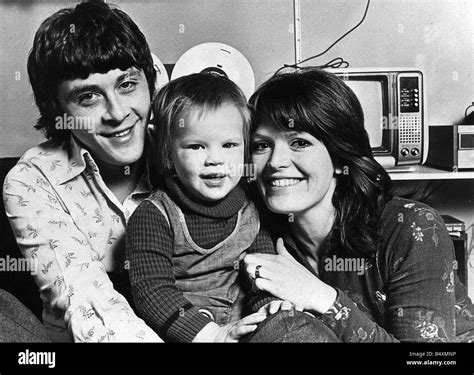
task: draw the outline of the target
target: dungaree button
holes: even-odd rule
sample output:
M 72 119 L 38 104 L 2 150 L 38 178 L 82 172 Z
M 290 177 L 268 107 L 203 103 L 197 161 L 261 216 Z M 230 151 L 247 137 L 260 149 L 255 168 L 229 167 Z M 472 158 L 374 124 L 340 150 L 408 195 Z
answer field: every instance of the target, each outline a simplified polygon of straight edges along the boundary
M 198 311 L 204 315 L 208 317 L 213 321 L 215 321 L 215 319 L 213 315 L 209 310 L 205 309 L 199 309 Z

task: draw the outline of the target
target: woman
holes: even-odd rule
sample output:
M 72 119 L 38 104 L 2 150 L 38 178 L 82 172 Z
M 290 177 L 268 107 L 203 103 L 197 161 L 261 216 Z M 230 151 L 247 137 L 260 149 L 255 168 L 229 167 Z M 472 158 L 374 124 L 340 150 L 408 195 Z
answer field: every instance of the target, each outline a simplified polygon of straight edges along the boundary
M 454 252 L 452 242 L 438 213 L 426 205 L 390 195 L 391 180 L 387 173 L 373 158 L 360 104 L 354 93 L 336 75 L 317 69 L 310 68 L 274 76 L 262 85 L 250 100 L 254 110 L 252 156 L 257 172 L 257 187 L 266 206 L 272 213 L 274 232 L 283 237 L 276 242 L 279 255 L 248 254 L 245 258 L 246 270 L 255 281 L 255 286 L 293 304 L 295 308 L 312 314 L 342 342 L 451 341 L 455 336 Z

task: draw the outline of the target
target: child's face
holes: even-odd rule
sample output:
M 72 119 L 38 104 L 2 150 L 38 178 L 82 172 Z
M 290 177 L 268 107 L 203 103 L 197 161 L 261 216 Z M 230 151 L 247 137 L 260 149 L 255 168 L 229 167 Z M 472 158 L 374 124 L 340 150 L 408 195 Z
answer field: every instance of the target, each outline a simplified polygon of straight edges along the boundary
M 197 111 L 191 112 L 187 120 L 182 121 L 174 130 L 171 159 L 179 179 L 189 193 L 199 199 L 207 201 L 216 201 L 225 197 L 238 183 L 242 175 L 244 156 L 243 119 L 238 109 L 231 105 L 224 105 L 211 112 L 203 112 L 199 118 Z

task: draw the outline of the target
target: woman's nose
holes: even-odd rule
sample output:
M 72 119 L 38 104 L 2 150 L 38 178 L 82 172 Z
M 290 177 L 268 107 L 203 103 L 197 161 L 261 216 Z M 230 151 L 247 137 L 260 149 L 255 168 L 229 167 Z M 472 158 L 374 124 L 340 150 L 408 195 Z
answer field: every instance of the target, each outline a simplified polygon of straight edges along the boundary
M 291 159 L 290 150 L 287 145 L 281 145 L 275 144 L 275 145 L 267 162 L 267 165 L 274 169 L 278 169 L 288 167 L 291 163 Z

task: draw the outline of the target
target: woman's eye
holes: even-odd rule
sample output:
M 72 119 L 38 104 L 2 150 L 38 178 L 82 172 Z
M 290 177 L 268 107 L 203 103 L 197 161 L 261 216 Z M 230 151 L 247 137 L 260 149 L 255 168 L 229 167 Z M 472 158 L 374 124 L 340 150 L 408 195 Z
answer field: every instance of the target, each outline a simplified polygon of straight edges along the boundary
M 269 143 L 265 142 L 254 142 L 252 146 L 252 151 L 255 152 L 260 152 L 264 151 L 270 147 Z
M 311 144 L 311 143 L 305 140 L 301 139 L 295 139 L 291 144 L 291 146 L 298 148 L 305 148 L 312 145 Z

